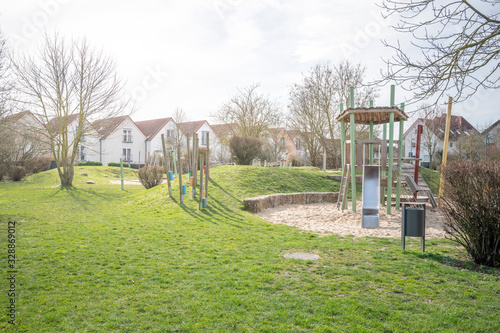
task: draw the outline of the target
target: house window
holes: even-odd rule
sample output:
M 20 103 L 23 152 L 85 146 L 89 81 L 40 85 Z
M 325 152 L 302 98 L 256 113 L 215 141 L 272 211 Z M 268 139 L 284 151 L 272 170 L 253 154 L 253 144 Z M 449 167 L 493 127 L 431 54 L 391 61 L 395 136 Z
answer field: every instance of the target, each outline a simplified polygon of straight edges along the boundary
M 280 144 L 282 148 L 286 148 L 286 144 L 285 137 L 281 137 L 280 142 Z
M 75 129 L 75 136 L 79 136 L 78 135 L 80 132 L 79 126 L 77 125 Z M 84 136 L 82 132 L 82 134 L 80 140 L 81 142 L 85 142 L 86 140 L 85 134 Z
M 296 148 L 297 150 L 301 150 L 301 143 L 300 139 L 297 139 L 296 142 Z
M 79 146 L 78 147 L 78 160 L 81 161 L 86 161 L 86 156 L 85 147 Z
M 453 143 L 451 141 L 450 144 L 450 148 L 453 147 Z
M 123 148 L 122 151 L 122 158 L 124 162 L 132 162 L 132 157 L 131 148 Z
M 122 142 L 126 142 L 129 143 L 133 142 L 132 137 L 132 133 L 131 129 L 123 129 L 123 138 Z
M 172 136 L 172 130 L 168 129 L 166 131 L 166 137 L 169 138 Z
M 202 140 L 201 145 L 206 146 L 207 144 L 208 131 L 202 131 L 202 137 L 201 135 Z

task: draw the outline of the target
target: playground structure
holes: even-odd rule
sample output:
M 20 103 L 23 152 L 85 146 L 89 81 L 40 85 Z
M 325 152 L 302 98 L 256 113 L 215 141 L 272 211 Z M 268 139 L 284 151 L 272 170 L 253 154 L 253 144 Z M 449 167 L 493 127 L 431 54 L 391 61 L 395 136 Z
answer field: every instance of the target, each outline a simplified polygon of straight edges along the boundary
M 192 198 L 196 200 L 198 181 L 198 168 L 200 173 L 199 176 L 199 211 L 208 206 L 208 196 L 209 174 L 210 165 L 209 160 L 210 156 L 209 143 L 209 133 L 207 133 L 206 142 L 206 151 L 202 154 L 198 150 L 199 142 L 198 136 L 194 132 L 192 142 L 193 146 L 190 151 L 190 140 L 187 136 L 187 168 L 189 179 L 189 184 L 192 189 Z M 171 183 L 173 179 L 173 174 L 176 172 L 179 184 L 179 192 L 180 204 L 184 204 L 184 196 L 187 192 L 186 187 L 188 186 L 182 184 L 182 177 L 183 173 L 182 166 L 182 162 L 185 158 L 181 156 L 181 146 L 177 145 L 176 150 L 168 151 L 166 147 L 165 138 L 163 134 L 161 136 L 165 169 L 168 184 L 169 196 L 173 198 Z M 174 172 L 169 170 L 171 161 L 174 168 Z
M 399 108 L 394 105 L 395 86 L 391 85 L 390 107 L 373 107 L 373 101 L 370 101 L 370 108 L 354 108 L 354 88 L 350 87 L 350 107 L 343 111 L 343 104 L 340 105 L 340 113 L 336 118 L 341 124 L 341 143 L 342 175 L 340 191 L 338 198 L 337 207 L 343 210 L 348 207 L 347 194 L 350 182 L 352 197 L 352 210 L 356 213 L 356 171 L 363 171 L 362 215 L 362 227 L 379 227 L 380 204 L 385 204 L 387 196 L 387 214 L 391 215 L 391 208 L 393 188 L 396 188 L 395 198 L 396 202 L 396 209 L 400 209 L 401 191 L 402 148 L 404 121 L 409 118 L 404 112 L 404 104 Z M 362 124 L 369 125 L 369 140 L 355 140 L 355 124 Z M 383 124 L 383 140 L 374 139 L 374 125 Z M 399 140 L 394 140 L 394 122 L 399 122 Z M 345 137 L 346 122 L 349 121 L 350 131 L 350 137 L 347 141 Z M 374 164 L 374 150 L 376 146 L 379 151 L 378 163 Z M 394 164 L 395 149 L 398 163 Z M 389 133 L 387 133 L 387 124 L 389 124 Z

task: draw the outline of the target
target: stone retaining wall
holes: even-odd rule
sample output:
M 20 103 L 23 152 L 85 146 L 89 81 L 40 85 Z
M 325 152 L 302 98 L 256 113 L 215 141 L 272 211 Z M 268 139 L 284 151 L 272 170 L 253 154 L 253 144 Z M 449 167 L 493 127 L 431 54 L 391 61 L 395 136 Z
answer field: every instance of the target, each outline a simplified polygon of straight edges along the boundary
M 305 192 L 303 193 L 288 193 L 276 194 L 245 199 L 243 202 L 245 209 L 251 212 L 256 213 L 268 208 L 274 208 L 278 206 L 292 204 L 296 205 L 301 204 L 324 203 L 337 203 L 338 192 Z

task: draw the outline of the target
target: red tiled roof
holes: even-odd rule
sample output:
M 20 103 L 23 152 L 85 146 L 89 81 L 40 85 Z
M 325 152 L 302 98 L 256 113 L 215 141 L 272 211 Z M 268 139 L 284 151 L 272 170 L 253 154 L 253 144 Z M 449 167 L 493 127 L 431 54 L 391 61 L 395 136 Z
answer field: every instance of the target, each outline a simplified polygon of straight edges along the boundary
M 62 121 L 61 118 L 57 117 L 51 119 L 48 124 L 48 127 L 50 131 L 54 136 L 58 134 L 60 129 L 59 125 L 62 124 L 62 125 L 66 124 L 66 127 L 71 124 L 74 120 L 78 118 L 79 114 L 73 114 L 66 117 L 62 117 Z
M 236 125 L 235 123 L 230 123 L 232 124 L 219 124 L 211 125 L 212 128 L 217 136 L 221 139 L 225 139 L 229 137 L 232 133 L 232 129 L 237 126 Z
M 143 133 L 144 133 L 148 140 L 150 140 L 155 137 L 158 133 L 171 119 L 173 118 L 169 117 L 167 118 L 155 119 L 151 120 L 141 121 L 136 122 L 136 124 Z
M 8 122 L 12 122 L 12 124 L 14 124 L 24 117 L 26 115 L 30 113 L 30 111 L 24 111 L 22 112 L 21 112 L 9 115 L 4 118 L 5 121 Z
M 208 122 L 205 120 L 201 120 L 199 121 L 195 121 L 180 123 L 177 124 L 180 130 L 186 135 L 187 135 L 191 136 L 192 134 L 197 132 L 202 125 L 206 122 Z
M 128 116 L 116 116 L 118 117 L 114 117 L 97 120 L 92 123 L 92 125 L 98 132 L 103 138 L 105 138 L 111 134 Z
M 450 121 L 450 133 L 449 140 L 456 141 L 465 131 L 469 132 L 477 132 L 477 130 L 464 118 L 460 116 L 453 116 L 452 114 Z M 433 119 L 427 119 L 425 122 L 426 126 L 441 140 L 444 140 L 444 136 L 446 125 L 446 114 L 442 114 L 442 115 Z

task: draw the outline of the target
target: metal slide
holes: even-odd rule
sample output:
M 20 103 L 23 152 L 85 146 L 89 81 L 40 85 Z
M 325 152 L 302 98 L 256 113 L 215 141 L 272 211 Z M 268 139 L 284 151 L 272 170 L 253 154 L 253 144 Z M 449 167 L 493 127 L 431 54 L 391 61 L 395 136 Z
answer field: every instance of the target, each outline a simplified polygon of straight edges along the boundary
M 363 228 L 375 228 L 379 227 L 380 215 L 380 165 L 363 165 L 362 205 L 361 216 Z

